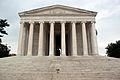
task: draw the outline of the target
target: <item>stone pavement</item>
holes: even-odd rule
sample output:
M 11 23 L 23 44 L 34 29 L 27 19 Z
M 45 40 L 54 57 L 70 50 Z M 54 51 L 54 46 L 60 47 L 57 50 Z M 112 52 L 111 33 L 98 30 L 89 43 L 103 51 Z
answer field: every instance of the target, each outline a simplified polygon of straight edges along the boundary
M 65 57 L 48 57 L 30 56 L 32 57 L 24 56 L 19 56 L 17 57 L 1 58 L 0 61 L 0 80 L 120 80 L 120 59 L 112 58 L 108 57 L 96 56 L 87 56 L 71 57 L 73 56 Z

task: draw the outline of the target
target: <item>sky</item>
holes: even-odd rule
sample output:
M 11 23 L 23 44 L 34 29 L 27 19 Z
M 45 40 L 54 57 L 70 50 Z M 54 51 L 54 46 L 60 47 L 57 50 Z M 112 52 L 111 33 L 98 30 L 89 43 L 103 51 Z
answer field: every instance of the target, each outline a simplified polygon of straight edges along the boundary
M 96 28 L 98 32 L 97 38 L 99 51 L 99 54 L 104 56 L 106 53 L 106 51 L 105 46 L 106 48 L 108 44 L 112 42 L 117 42 L 115 41 L 120 40 L 120 6 L 120 0 L 0 0 L 0 19 L 7 19 L 9 24 L 10 24 L 10 27 L 5 30 L 8 32 L 8 35 L 5 35 L 2 39 L 3 43 L 9 45 L 7 46 L 11 46 L 11 53 L 17 53 L 18 40 L 19 34 L 19 26 L 20 18 L 18 14 L 20 12 L 22 12 L 28 10 L 39 8 L 43 7 L 57 4 L 69 6 L 84 9 L 98 12 L 97 16 L 96 17 Z

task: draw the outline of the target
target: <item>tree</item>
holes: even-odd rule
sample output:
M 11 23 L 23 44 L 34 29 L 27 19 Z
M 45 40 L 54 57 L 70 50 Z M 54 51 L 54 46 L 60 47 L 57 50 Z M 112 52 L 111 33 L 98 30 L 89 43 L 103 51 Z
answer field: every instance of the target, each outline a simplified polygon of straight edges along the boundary
M 107 51 L 107 53 L 106 51 L 107 56 L 111 57 L 120 58 L 120 40 L 118 41 L 115 42 L 117 43 L 112 43 L 108 44 L 107 48 L 106 46 Z
M 0 44 L 0 58 L 5 57 L 11 56 L 9 54 L 10 50 L 7 46 L 7 45 Z
M 2 44 L 2 40 L 1 37 L 5 36 L 3 35 L 8 35 L 8 34 L 5 29 L 7 27 L 9 27 L 9 25 L 6 19 L 5 20 L 1 19 L 0 20 L 0 59 L 1 57 L 5 57 L 9 56 L 10 49 L 7 47 L 7 45 Z
M 9 23 L 8 25 L 6 18 L 5 20 L 1 19 L 0 20 L 0 34 L 1 32 L 0 37 L 2 37 L 4 36 L 2 34 L 8 35 L 8 34 L 5 30 L 6 27 L 9 27 Z M 2 42 L 1 38 L 0 39 L 0 44 Z

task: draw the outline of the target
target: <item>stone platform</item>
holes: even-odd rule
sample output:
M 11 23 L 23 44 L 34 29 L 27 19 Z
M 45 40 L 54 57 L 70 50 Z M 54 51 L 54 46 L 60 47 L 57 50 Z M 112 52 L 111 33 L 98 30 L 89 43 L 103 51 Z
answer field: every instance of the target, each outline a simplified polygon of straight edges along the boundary
M 24 57 L 20 56 L 19 57 L 15 57 L 3 58 L 0 59 L 0 80 L 120 80 L 120 59 L 106 57 L 98 56 L 93 57 L 91 56 L 70 57 L 41 57 L 35 56 L 31 57 L 23 56 Z

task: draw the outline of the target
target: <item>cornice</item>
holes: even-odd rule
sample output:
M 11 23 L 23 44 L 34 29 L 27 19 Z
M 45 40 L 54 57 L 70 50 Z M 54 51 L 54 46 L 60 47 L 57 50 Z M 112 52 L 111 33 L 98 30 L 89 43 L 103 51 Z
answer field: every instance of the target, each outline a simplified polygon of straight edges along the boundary
M 52 6 L 42 7 L 43 8 L 33 9 L 33 10 L 28 10 L 28 11 L 20 12 L 20 13 L 18 13 L 21 18 L 21 16 L 42 16 L 42 15 L 51 15 L 52 16 L 52 14 L 39 14 L 39 15 L 34 15 L 34 14 L 32 15 L 32 13 L 42 12 L 42 11 L 46 11 L 51 9 L 55 9 L 56 8 L 56 9 L 64 9 L 64 10 L 69 10 L 70 11 L 81 13 L 80 15 L 82 14 L 87 16 L 87 15 L 96 16 L 97 15 L 97 12 L 94 12 L 94 11 L 84 10 L 84 9 L 80 9 L 80 8 L 74 8 L 74 7 L 64 6 L 64 5 L 52 5 Z M 58 16 L 58 15 L 64 15 L 64 14 L 53 14 L 53 16 L 57 15 Z M 79 15 L 79 14 L 75 14 L 75 15 Z M 70 15 L 70 14 L 67 14 L 67 15 Z M 74 14 L 71 14 L 71 15 L 74 15 Z M 65 15 L 66 16 L 66 15 Z

